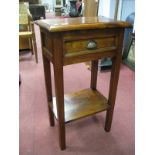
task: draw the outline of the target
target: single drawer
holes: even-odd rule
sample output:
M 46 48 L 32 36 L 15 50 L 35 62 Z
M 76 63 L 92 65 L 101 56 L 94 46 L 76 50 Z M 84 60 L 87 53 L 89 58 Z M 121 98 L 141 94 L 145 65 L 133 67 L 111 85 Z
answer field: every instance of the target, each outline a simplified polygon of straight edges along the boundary
M 109 50 L 112 49 L 112 50 L 116 49 L 117 43 L 117 37 L 116 33 L 109 33 L 111 34 L 103 33 L 96 33 L 99 31 L 96 31 L 92 32 L 87 32 L 83 33 L 83 31 L 80 35 L 80 31 L 78 35 L 74 36 L 74 33 L 69 35 L 73 36 L 71 37 L 67 36 L 64 40 L 64 54 L 66 57 L 80 55 L 92 53 L 99 52 L 103 52 L 107 50 L 105 49 Z M 70 39 L 71 38 L 73 39 Z
M 66 53 L 73 53 L 88 50 L 93 50 L 103 48 L 112 47 L 116 45 L 116 39 L 114 36 L 112 37 L 99 38 L 91 39 L 80 40 L 67 42 L 65 44 L 65 49 Z

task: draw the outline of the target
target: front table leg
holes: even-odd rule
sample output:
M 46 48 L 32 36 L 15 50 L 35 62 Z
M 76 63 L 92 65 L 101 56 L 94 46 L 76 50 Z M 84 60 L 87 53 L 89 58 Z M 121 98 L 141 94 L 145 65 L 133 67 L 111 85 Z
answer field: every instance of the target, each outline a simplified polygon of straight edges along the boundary
M 57 108 L 58 120 L 59 136 L 59 143 L 60 147 L 62 150 L 66 148 L 65 139 L 65 126 L 64 111 L 64 93 L 63 78 L 63 66 L 55 65 L 54 64 L 54 68 L 55 84 L 56 100 Z
M 66 148 L 65 135 L 65 122 L 64 105 L 64 90 L 63 73 L 63 50 L 62 46 L 63 44 L 61 39 L 61 35 L 57 34 L 56 33 L 53 41 L 54 47 L 54 64 L 53 62 L 55 85 L 56 100 L 57 110 L 58 119 L 59 137 L 59 143 L 61 150 L 64 150 Z
M 112 58 L 112 66 L 110 82 L 109 95 L 108 99 L 108 103 L 110 106 L 110 107 L 107 111 L 106 116 L 105 131 L 109 132 L 111 128 L 112 121 L 114 108 L 115 104 L 116 95 L 117 91 L 117 88 L 119 77 L 120 68 L 121 64 L 122 54 L 122 50 L 124 34 L 124 29 L 120 29 L 119 32 L 117 47 L 118 46 L 117 54 L 116 56 Z
M 121 56 L 117 56 L 117 58 L 113 58 L 112 61 L 112 69 L 111 73 L 110 86 L 109 95 L 108 104 L 110 105 L 110 109 L 108 110 L 107 111 L 106 116 L 105 131 L 109 132 L 111 128 L 112 121 L 114 108 L 116 96 L 118 82 L 119 76 L 120 64 L 121 64 L 120 62 Z
M 50 62 L 43 53 L 43 61 L 44 71 L 45 81 L 46 91 L 48 104 L 48 108 L 50 123 L 51 126 L 54 126 L 54 115 L 52 109 L 51 111 L 51 107 L 53 107 L 52 93 L 51 78 L 51 73 Z

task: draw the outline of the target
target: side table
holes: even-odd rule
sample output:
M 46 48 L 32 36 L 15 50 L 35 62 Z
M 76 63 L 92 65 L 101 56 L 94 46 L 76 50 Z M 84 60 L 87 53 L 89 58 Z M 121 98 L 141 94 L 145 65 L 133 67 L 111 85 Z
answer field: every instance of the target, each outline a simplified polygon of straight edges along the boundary
M 124 32 L 124 27 L 130 27 L 131 25 L 126 22 L 116 21 L 111 20 L 104 17 L 80 17 L 76 18 L 55 19 L 47 20 L 41 20 L 36 22 L 40 27 L 41 35 L 43 60 L 45 81 L 47 96 L 49 113 L 50 123 L 51 126 L 54 126 L 54 115 L 58 121 L 59 135 L 59 145 L 62 150 L 66 148 L 65 133 L 65 124 L 78 119 L 95 114 L 99 112 L 106 111 L 106 116 L 105 131 L 109 132 L 111 127 L 112 120 L 115 101 L 120 68 L 122 53 L 122 48 Z M 92 61 L 91 75 L 90 88 L 85 89 L 78 92 L 67 94 L 64 95 L 63 70 L 63 66 L 76 63 L 86 62 L 87 61 Z M 98 59 L 109 57 L 112 59 L 111 79 L 110 80 L 109 94 L 108 98 L 104 97 L 96 88 L 97 79 Z M 56 97 L 54 98 L 52 97 L 51 76 L 50 61 L 53 63 L 54 73 L 55 87 Z

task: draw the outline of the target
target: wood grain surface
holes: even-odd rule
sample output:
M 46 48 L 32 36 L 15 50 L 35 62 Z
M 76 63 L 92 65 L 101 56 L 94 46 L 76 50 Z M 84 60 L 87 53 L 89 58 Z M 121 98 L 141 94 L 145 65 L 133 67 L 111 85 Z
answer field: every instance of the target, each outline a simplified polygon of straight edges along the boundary
M 59 32 L 75 30 L 93 29 L 111 28 L 122 27 L 131 27 L 131 25 L 129 23 L 122 21 L 113 20 L 108 18 L 102 17 L 79 17 L 75 18 L 68 18 L 54 19 L 50 19 L 40 20 L 36 21 L 36 25 L 37 24 L 41 27 L 51 32 Z

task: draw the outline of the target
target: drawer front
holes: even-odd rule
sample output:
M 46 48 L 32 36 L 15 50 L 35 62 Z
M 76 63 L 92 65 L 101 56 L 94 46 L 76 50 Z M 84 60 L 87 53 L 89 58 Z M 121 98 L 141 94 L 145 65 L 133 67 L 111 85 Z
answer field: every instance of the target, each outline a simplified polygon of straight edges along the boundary
M 116 39 L 113 35 L 113 37 L 99 38 L 80 40 L 74 41 L 70 41 L 65 43 L 65 52 L 68 53 L 73 53 L 80 52 L 88 50 L 92 50 L 99 49 L 103 48 L 112 47 L 116 45 Z
M 104 31 L 98 31 L 94 30 L 96 31 L 81 32 L 77 33 L 71 33 L 66 35 L 63 40 L 64 40 L 64 54 L 66 57 L 80 55 L 88 54 L 88 53 L 103 52 L 107 50 L 105 49 L 111 50 L 109 49 L 113 50 L 116 49 L 117 45 L 117 33 L 113 31 L 108 31 L 110 32 Z

